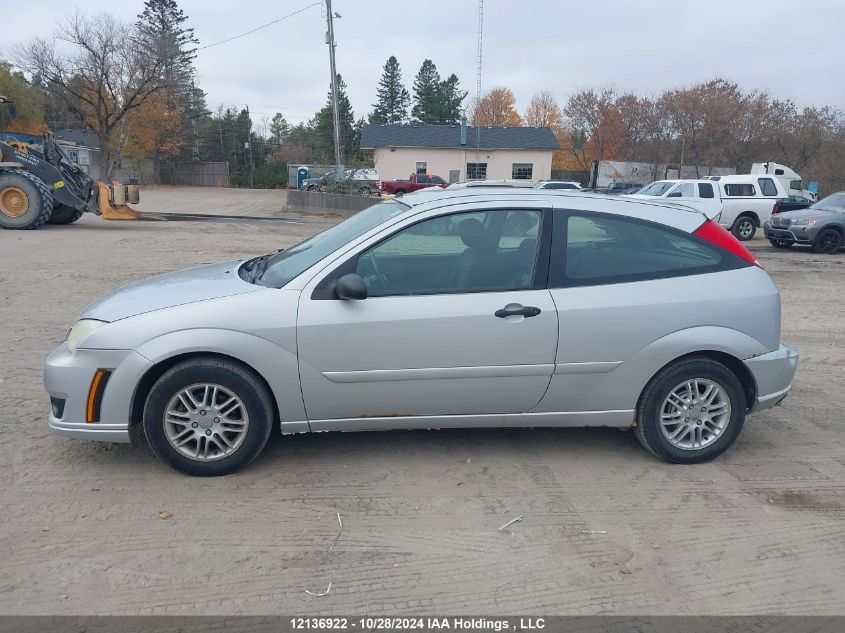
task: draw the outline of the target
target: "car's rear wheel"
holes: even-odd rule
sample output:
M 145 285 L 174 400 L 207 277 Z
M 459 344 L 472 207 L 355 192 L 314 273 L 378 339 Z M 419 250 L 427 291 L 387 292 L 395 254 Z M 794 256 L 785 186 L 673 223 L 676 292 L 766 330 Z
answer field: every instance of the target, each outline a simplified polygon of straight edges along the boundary
M 752 239 L 756 232 L 757 227 L 756 223 L 752 217 L 746 215 L 738 217 L 731 230 L 736 238 L 742 241 L 747 241 Z
M 728 367 L 710 358 L 693 357 L 678 362 L 664 369 L 651 380 L 643 392 L 638 406 L 636 433 L 643 446 L 658 457 L 668 462 L 688 464 L 704 462 L 713 459 L 729 448 L 741 432 L 746 413 L 746 397 L 741 382 Z
M 780 239 L 770 239 L 769 241 L 773 247 L 778 248 L 784 249 L 789 248 L 793 246 L 794 242 L 790 240 Z
M 274 417 L 270 396 L 266 387 L 254 373 L 239 364 L 221 359 L 199 358 L 179 363 L 164 373 L 153 386 L 147 398 L 143 419 L 144 432 L 152 449 L 160 459 L 176 470 L 193 476 L 214 476 L 230 474 L 249 464 L 261 452 L 269 437 Z
M 828 228 L 821 231 L 817 236 L 813 244 L 813 251 L 819 253 L 836 254 L 842 246 L 842 236 L 836 229 Z

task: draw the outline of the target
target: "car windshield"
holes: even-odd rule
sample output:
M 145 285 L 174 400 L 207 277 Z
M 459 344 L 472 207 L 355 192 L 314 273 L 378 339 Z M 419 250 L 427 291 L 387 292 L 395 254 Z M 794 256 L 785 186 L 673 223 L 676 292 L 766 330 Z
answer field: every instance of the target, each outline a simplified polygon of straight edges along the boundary
M 816 202 L 810 206 L 810 209 L 820 209 L 831 211 L 845 212 L 845 193 L 839 193 L 830 195 Z
M 245 263 L 239 271 L 241 277 L 250 282 L 269 287 L 280 288 L 310 267 L 345 244 L 355 239 L 384 222 L 408 210 L 408 206 L 397 201 L 387 201 L 373 206 L 326 230 L 286 250 L 256 258 Z
M 660 196 L 667 192 L 670 188 L 676 184 L 676 183 L 668 181 L 658 181 L 650 184 L 638 192 L 639 194 L 651 196 Z

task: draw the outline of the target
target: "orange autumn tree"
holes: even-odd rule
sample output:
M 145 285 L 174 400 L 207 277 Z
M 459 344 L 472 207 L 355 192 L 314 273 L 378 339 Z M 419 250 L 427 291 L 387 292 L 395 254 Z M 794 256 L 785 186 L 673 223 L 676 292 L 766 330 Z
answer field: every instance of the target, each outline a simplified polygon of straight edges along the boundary
M 509 89 L 502 87 L 496 87 L 487 92 L 475 106 L 472 118 L 473 125 L 494 127 L 515 126 L 521 126 L 523 121 L 516 110 L 514 93 Z
M 156 161 L 177 156 L 185 149 L 185 140 L 181 134 L 184 112 L 178 107 L 168 107 L 165 93 L 157 93 L 133 111 L 128 123 L 128 136 L 124 154 L 137 163 L 148 157 Z

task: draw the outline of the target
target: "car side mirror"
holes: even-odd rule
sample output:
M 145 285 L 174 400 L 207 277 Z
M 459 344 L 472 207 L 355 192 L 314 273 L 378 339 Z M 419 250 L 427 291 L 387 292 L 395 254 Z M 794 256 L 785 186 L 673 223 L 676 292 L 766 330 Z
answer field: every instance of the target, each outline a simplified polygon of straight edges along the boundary
M 680 192 L 672 192 L 674 193 L 670 193 L 667 197 L 682 197 L 682 193 Z
M 362 300 L 367 298 L 368 294 L 367 288 L 361 276 L 355 273 L 349 273 L 339 278 L 336 283 L 335 288 L 335 293 L 338 298 L 345 300 Z

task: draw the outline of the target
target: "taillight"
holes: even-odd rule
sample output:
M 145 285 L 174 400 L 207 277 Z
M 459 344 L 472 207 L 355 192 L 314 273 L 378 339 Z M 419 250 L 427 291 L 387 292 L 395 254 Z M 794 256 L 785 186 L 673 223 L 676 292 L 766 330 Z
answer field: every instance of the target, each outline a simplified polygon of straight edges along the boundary
M 762 268 L 759 263 L 749 251 L 728 231 L 720 225 L 708 219 L 692 234 L 697 237 L 717 246 L 729 252 L 754 265 Z

